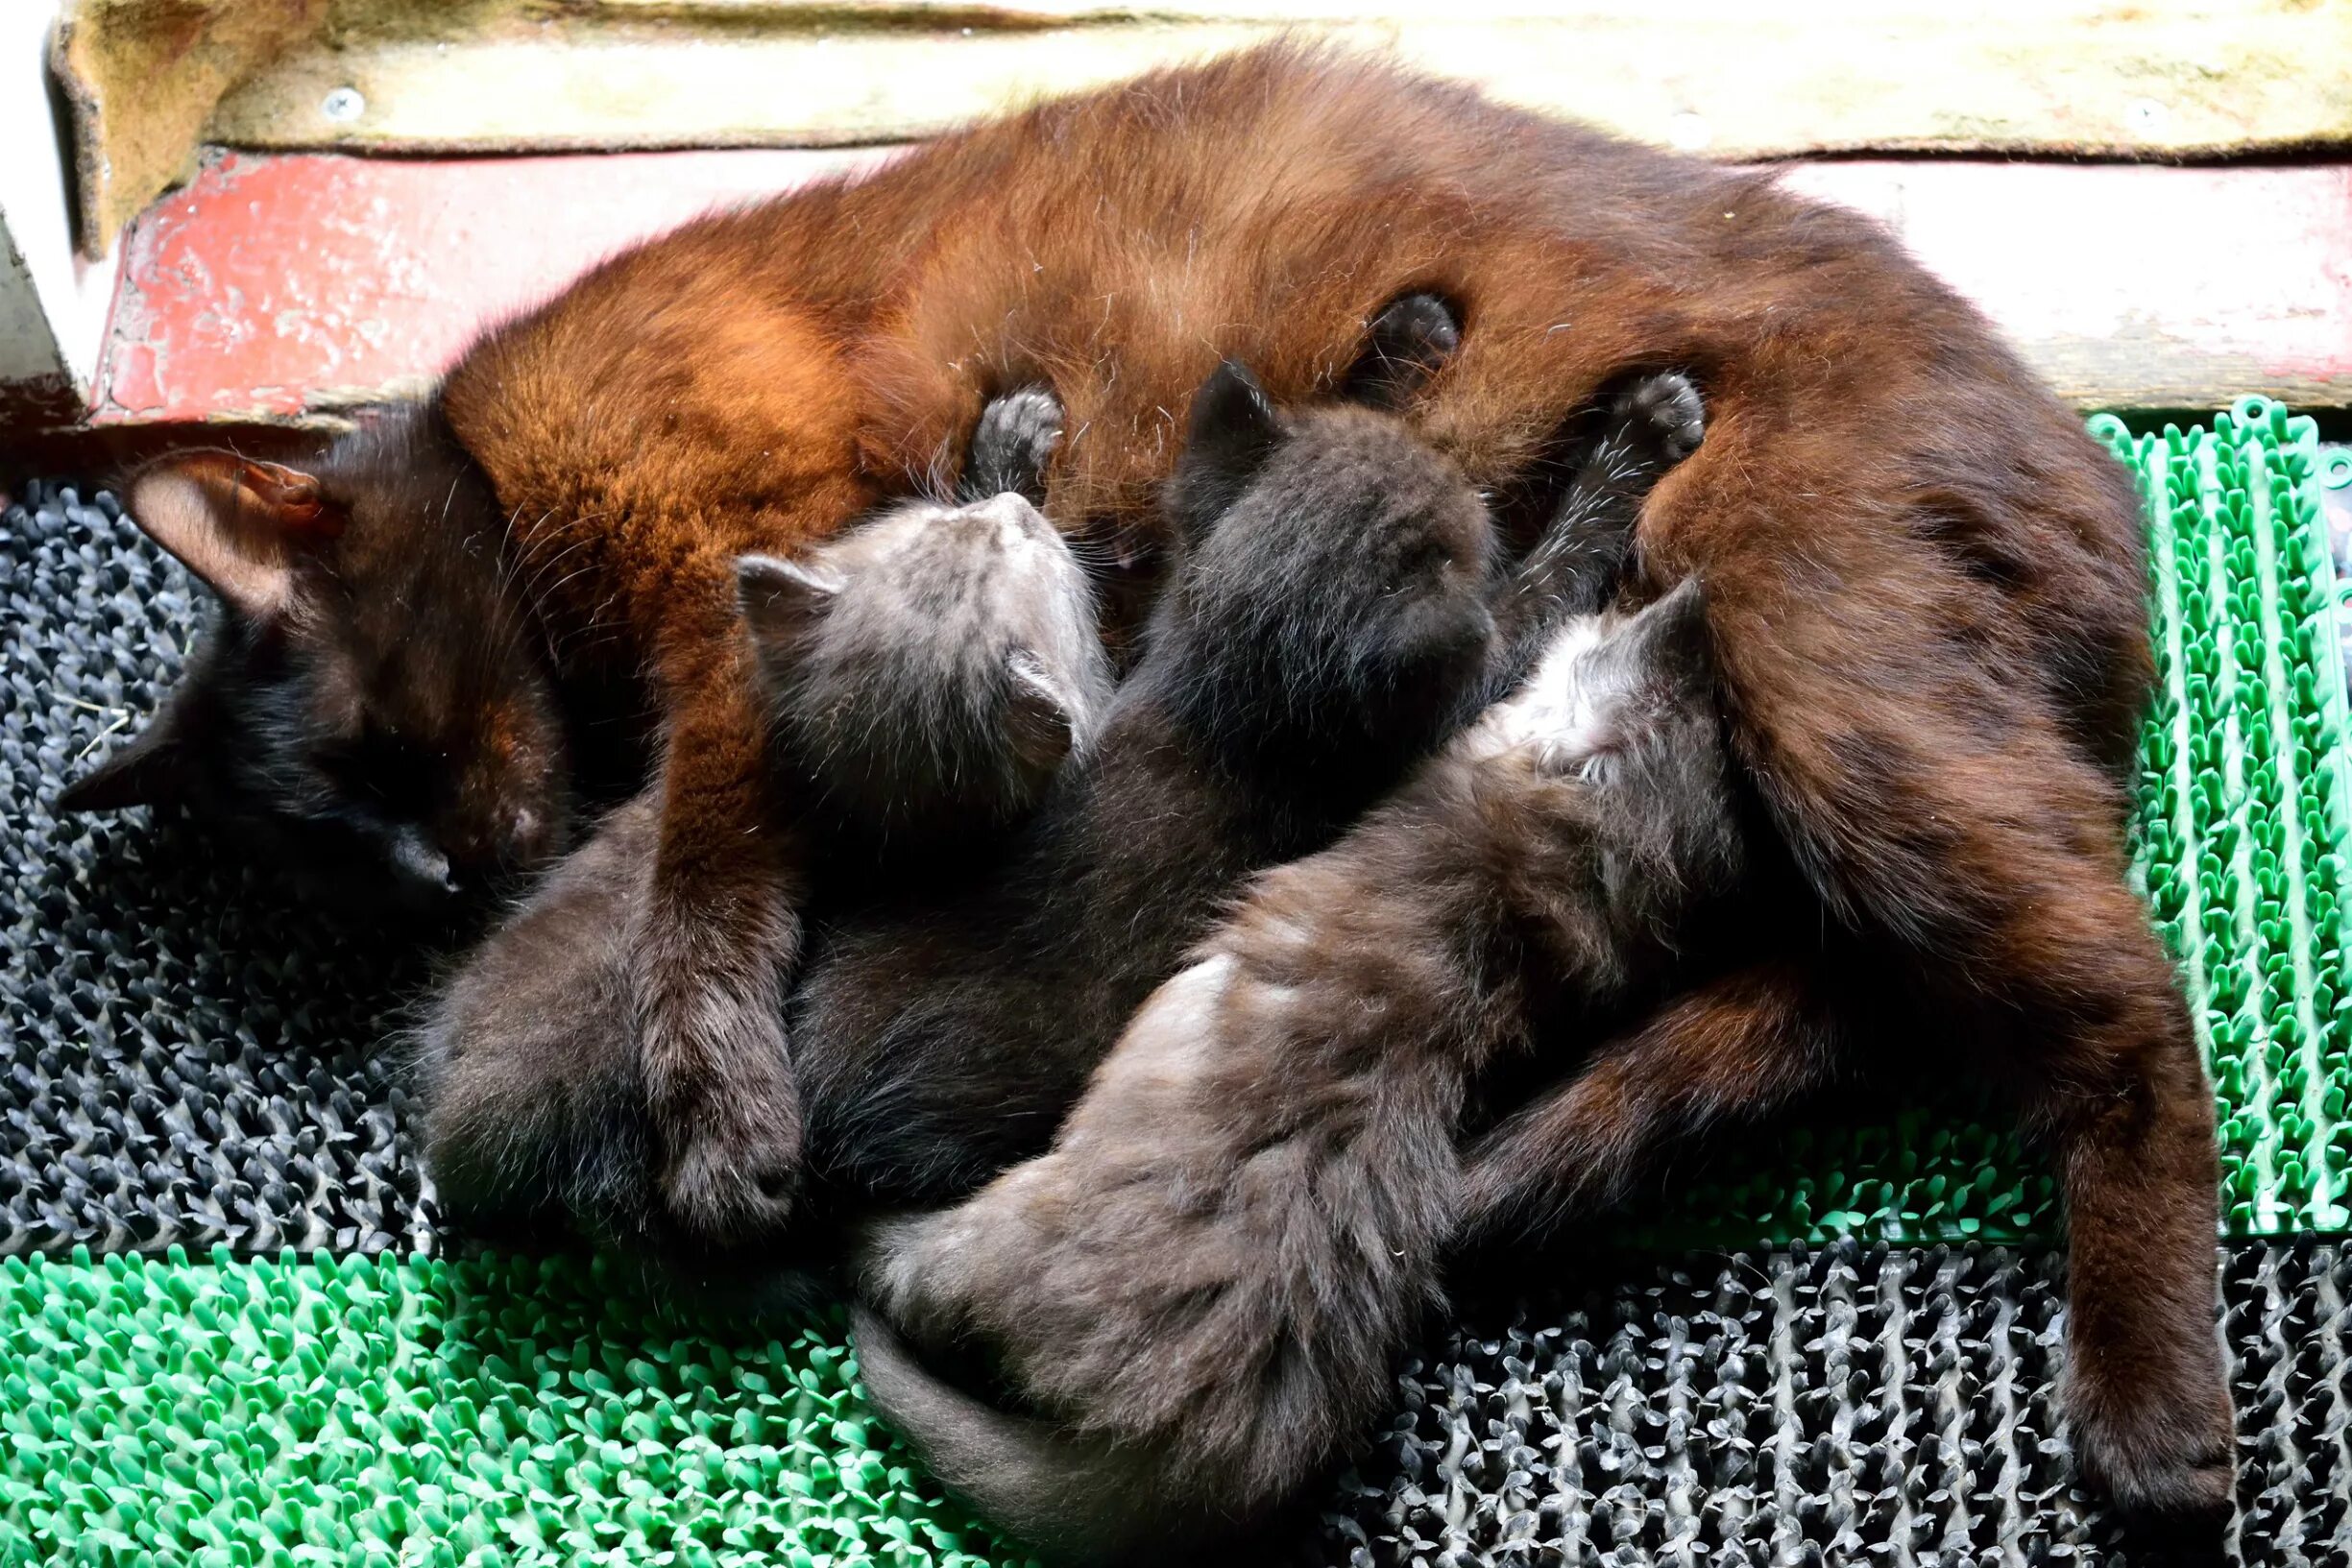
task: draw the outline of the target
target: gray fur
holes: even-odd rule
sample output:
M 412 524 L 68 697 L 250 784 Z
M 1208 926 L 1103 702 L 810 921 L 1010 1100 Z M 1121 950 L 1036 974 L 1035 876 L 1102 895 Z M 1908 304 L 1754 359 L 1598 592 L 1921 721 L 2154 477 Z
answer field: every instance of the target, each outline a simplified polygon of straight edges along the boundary
M 1026 498 L 1010 492 L 969 504 L 903 503 L 788 563 L 753 555 L 738 563 L 740 598 L 772 708 L 781 762 L 808 778 L 824 815 L 886 836 L 1002 828 L 1032 807 L 1064 760 L 1090 748 L 1110 700 L 1112 679 L 1086 574 L 1061 537 Z

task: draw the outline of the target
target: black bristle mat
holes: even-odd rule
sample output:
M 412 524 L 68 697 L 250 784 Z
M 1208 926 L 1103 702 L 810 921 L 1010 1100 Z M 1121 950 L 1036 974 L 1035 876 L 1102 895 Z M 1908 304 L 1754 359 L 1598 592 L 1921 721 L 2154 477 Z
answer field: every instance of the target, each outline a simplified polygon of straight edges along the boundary
M 331 920 L 291 897 L 268 867 L 241 864 L 233 837 L 150 812 L 62 817 L 54 810 L 60 789 L 134 734 L 175 679 L 201 617 L 202 590 L 121 518 L 111 495 L 33 484 L 0 517 L 0 922 L 7 931 L 0 1005 L 9 1063 L 0 1093 L 0 1254 L 54 1253 L 85 1242 L 97 1252 L 228 1245 L 241 1252 L 408 1250 L 425 1245 L 417 1166 L 400 1134 L 391 1039 L 403 994 L 424 977 L 413 935 L 379 939 L 359 920 Z
M 1542 1261 L 1542 1271 L 1588 1280 L 1503 1309 L 1469 1303 L 1400 1371 L 1398 1407 L 1342 1486 L 1314 1560 L 1366 1565 L 1661 1564 L 2151 1564 L 2214 1560 L 2212 1548 L 2161 1529 L 2127 1535 L 2077 1483 L 2058 1417 L 2065 1317 L 2059 1256 L 1986 1245 L 1905 1247 L 1846 1242 L 1816 1250 L 1650 1260 Z M 2239 1511 L 2225 1559 L 2249 1565 L 2352 1564 L 2346 1484 L 2352 1380 L 2345 1358 L 2352 1251 L 2338 1241 L 2228 1243 L 2222 1250 L 2223 1324 L 2239 1428 Z

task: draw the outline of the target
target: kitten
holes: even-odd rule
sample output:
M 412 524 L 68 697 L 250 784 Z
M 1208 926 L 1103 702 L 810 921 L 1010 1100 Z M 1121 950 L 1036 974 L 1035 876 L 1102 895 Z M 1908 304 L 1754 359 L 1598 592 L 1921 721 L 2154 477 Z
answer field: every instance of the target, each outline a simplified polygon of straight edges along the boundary
M 1643 489 L 1624 482 L 1637 470 L 1653 478 L 1697 441 L 1697 393 L 1678 374 L 1647 378 L 1611 405 L 1611 425 L 1542 543 L 1508 572 L 1493 558 L 1491 519 L 1458 470 L 1384 411 L 1342 404 L 1277 413 L 1246 372 L 1228 365 L 1199 395 L 1169 502 L 1183 549 L 1091 763 L 1067 773 L 1003 867 L 966 896 L 853 923 L 819 942 L 791 1009 L 813 1173 L 856 1198 L 902 1203 L 951 1199 L 1042 1146 L 1136 1005 L 1175 970 L 1249 872 L 1321 848 L 1522 667 L 1535 631 L 1599 601 L 1614 582 Z M 1430 360 L 1454 341 L 1450 317 L 1432 317 Z
M 1030 501 L 1059 428 L 1060 408 L 1048 393 L 1027 388 L 991 404 L 981 421 L 956 503 L 903 501 L 791 561 L 749 555 L 739 564 L 746 629 L 772 693 L 776 767 L 794 774 L 806 815 L 796 838 L 820 870 L 865 881 L 912 857 L 931 865 L 958 838 L 984 841 L 1031 808 L 1063 761 L 1087 752 L 1112 691 L 1087 572 Z M 643 1175 L 661 1166 L 660 1122 L 651 1113 L 627 977 L 626 933 L 642 911 L 659 831 L 659 801 L 645 795 L 616 811 L 442 988 L 416 1041 L 426 1103 L 426 1157 L 442 1197 L 459 1212 L 515 1219 L 567 1210 L 607 1241 L 661 1244 L 670 1256 L 693 1256 L 702 1238 L 664 1222 Z M 757 1076 L 758 1062 L 727 1064 L 745 1095 L 797 1108 L 798 1096 L 780 1059 L 781 1083 Z
M 1584 1035 L 1634 995 L 1656 992 L 1689 920 L 1740 883 L 1744 846 L 1697 586 L 1690 582 L 1638 614 L 1570 622 L 1522 691 L 1496 706 L 1337 846 L 1271 872 L 1136 1013 L 1046 1154 L 1011 1170 L 958 1208 L 876 1228 L 862 1263 L 875 1310 L 858 1327 L 860 1373 L 875 1405 L 941 1477 L 995 1522 L 1060 1562 L 1183 1561 L 1263 1520 L 1357 1437 L 1393 1391 L 1391 1363 L 1438 1291 L 1438 1263 L 1454 1225 L 1458 1128 L 1469 1081 L 1490 1064 Z M 888 1324 L 924 1345 L 979 1351 L 1034 1414 L 1003 1413 L 929 1374 Z
M 993 391 L 1050 380 L 1070 411 L 1050 515 L 1127 570 L 1104 597 L 1120 634 L 1168 544 L 1154 496 L 1176 459 L 1180 401 L 1224 355 L 1248 361 L 1284 403 L 1331 392 L 1385 302 L 1418 291 L 1450 299 L 1477 329 L 1412 410 L 1414 427 L 1496 497 L 1515 541 L 1549 512 L 1542 478 L 1564 421 L 1631 367 L 1688 366 L 1709 390 L 1713 455 L 1671 476 L 1644 516 L 1638 552 L 1648 581 L 1705 577 L 1735 749 L 1804 875 L 1807 905 L 1625 1042 L 1668 1083 L 1707 1088 L 1699 1121 L 1760 1114 L 1816 1079 L 1831 1033 L 1883 1042 L 1854 1026 L 1859 973 L 1959 1025 L 1958 1070 L 1998 1072 L 2063 1171 L 2070 1237 L 2069 1418 L 2087 1470 L 2129 1509 L 2227 1514 L 2232 1432 L 2213 1329 L 2217 1163 L 2211 1098 L 2179 982 L 2125 878 L 2124 821 L 2151 674 L 2143 521 L 2131 482 L 1976 313 L 1867 219 L 1783 191 L 1768 171 L 1717 167 L 1531 114 L 1378 60 L 1279 43 L 1071 96 L 925 144 L 873 172 L 711 217 L 610 260 L 538 310 L 491 330 L 455 365 L 425 416 L 476 482 L 420 486 L 392 448 L 326 475 L 182 458 L 200 503 L 165 526 L 178 552 L 322 561 L 248 608 L 295 716 L 312 707 L 403 710 L 402 749 L 449 808 L 377 804 L 363 775 L 320 790 L 252 789 L 242 806 L 344 834 L 388 884 L 410 851 L 344 811 L 412 827 L 465 880 L 481 846 L 533 853 L 511 824 L 561 821 L 563 768 L 478 765 L 471 714 L 418 731 L 439 706 L 344 680 L 336 645 L 355 636 L 376 681 L 438 683 L 456 666 L 492 670 L 509 706 L 548 679 L 588 736 L 634 728 L 594 696 L 609 680 L 659 720 L 665 798 L 655 888 L 631 942 L 631 992 L 655 1019 L 666 1149 L 711 1145 L 698 1169 L 740 1173 L 732 1187 L 664 1181 L 678 1222 L 737 1239 L 789 1217 L 755 1178 L 795 1164 L 698 1064 L 784 1049 L 754 977 L 798 962 L 753 669 L 736 622 L 736 557 L 793 554 L 951 459 Z M 1496 1215 L 1543 1214 L 1576 1194 L 1590 1140 L 1531 1121 L 1491 1166 Z M 480 595 L 526 628 L 511 671 L 474 639 L 496 617 L 402 610 L 421 556 Z M 241 721 L 199 662 L 182 735 Z M 108 799 L 169 798 L 186 775 L 164 766 Z M 1868 962 L 1841 967 L 1790 935 L 1823 928 Z M 274 752 L 279 738 L 240 729 L 200 744 Z M 354 519 L 330 541 L 316 497 Z
M 795 774 L 793 796 L 858 839 L 860 859 L 986 834 L 1025 815 L 1067 759 L 1089 750 L 1111 697 L 1112 674 L 1086 580 L 1068 545 L 1037 510 L 1044 464 L 1060 430 L 1061 408 L 1049 392 L 1031 387 L 992 402 L 981 419 L 956 505 L 901 504 L 790 561 L 753 554 L 738 563 L 740 599 L 771 712 L 780 766 Z

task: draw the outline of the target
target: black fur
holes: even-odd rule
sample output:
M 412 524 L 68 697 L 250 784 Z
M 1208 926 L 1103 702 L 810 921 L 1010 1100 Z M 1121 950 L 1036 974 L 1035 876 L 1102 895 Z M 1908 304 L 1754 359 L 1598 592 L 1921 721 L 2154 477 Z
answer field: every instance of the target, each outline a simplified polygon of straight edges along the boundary
M 438 908 L 453 890 L 476 891 L 562 846 L 570 804 L 566 788 L 572 750 L 539 631 L 516 608 L 498 568 L 501 519 L 484 480 L 433 411 L 410 408 L 376 416 L 320 461 L 297 509 L 238 481 L 238 474 L 285 473 L 223 453 L 200 454 L 186 470 L 219 476 L 209 485 L 153 469 L 133 479 L 127 499 L 141 523 L 217 590 L 216 609 L 182 679 L 145 730 L 61 796 L 67 811 L 168 803 L 236 822 L 297 879 L 331 900 L 356 896 L 369 911 Z M 308 608 L 299 615 L 255 584 L 282 581 Z M 357 580 L 372 585 L 363 598 L 345 586 Z

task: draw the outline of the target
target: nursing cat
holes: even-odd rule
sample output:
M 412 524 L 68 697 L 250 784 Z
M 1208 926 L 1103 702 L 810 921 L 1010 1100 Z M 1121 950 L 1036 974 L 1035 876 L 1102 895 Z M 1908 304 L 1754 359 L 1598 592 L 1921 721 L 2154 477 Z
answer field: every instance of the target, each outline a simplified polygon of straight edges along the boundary
M 645 671 L 664 768 L 654 891 L 630 933 L 630 970 L 674 1170 L 733 1172 L 726 1187 L 665 1181 L 671 1219 L 725 1242 L 770 1235 L 793 1211 L 762 1183 L 798 1159 L 695 1063 L 785 1052 L 762 993 L 726 977 L 797 967 L 796 905 L 751 661 L 737 625 L 735 559 L 791 554 L 954 461 L 982 405 L 1007 387 L 1051 383 L 1069 410 L 1047 514 L 1135 577 L 1105 602 L 1142 602 L 1169 543 L 1154 496 L 1177 460 L 1182 400 L 1222 356 L 1246 360 L 1285 405 L 1338 389 L 1380 309 L 1417 291 L 1451 301 L 1472 330 L 1410 417 L 1526 538 L 1550 509 L 1543 480 L 1564 422 L 1629 368 L 1685 366 L 1710 399 L 1710 453 L 1661 483 L 1637 542 L 1646 582 L 1704 578 L 1735 752 L 1813 897 L 1786 929 L 1821 928 L 1954 1027 L 1953 1071 L 2000 1078 L 2062 1172 L 2070 1235 L 2069 1420 L 2087 1469 L 2131 1508 L 2216 1517 L 2229 1507 L 2232 1435 L 2214 1328 L 2218 1168 L 2211 1097 L 2177 978 L 2126 879 L 2125 810 L 2150 680 L 2143 525 L 2129 479 L 1979 317 L 1869 220 L 1782 190 L 1769 171 L 1717 167 L 1544 118 L 1386 63 L 1284 42 L 1052 101 L 635 248 L 473 346 L 396 442 L 361 434 L 316 469 L 271 468 L 214 452 L 177 460 L 130 492 L 131 512 L 225 591 L 236 624 L 145 738 L 72 803 L 195 797 L 344 843 L 389 886 L 553 852 L 572 785 L 555 709 Z M 1761 1111 L 1815 1082 L 1854 1014 L 1842 970 L 1771 933 L 1773 952 L 1701 983 L 1612 1052 L 1641 1082 L 1719 1090 L 1661 1134 Z M 1571 1101 L 1490 1150 L 1487 1210 L 1505 1225 L 1595 1192 L 1578 1173 L 1595 1146 Z

